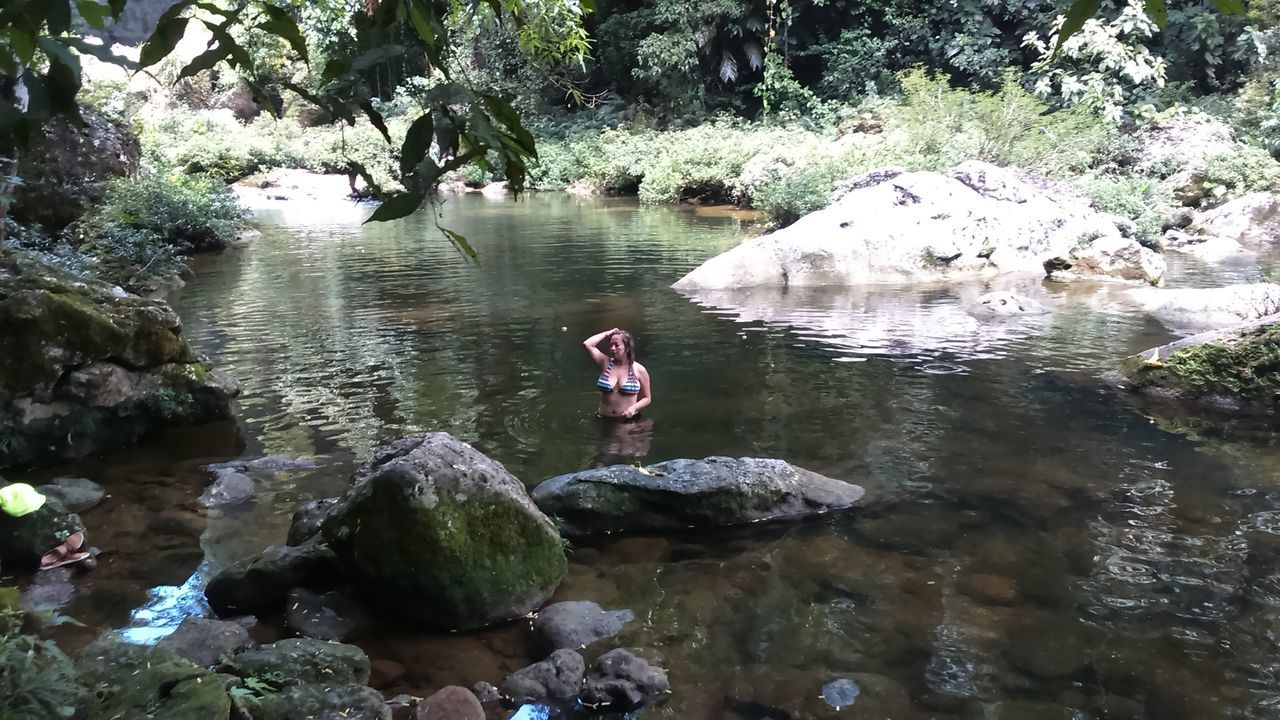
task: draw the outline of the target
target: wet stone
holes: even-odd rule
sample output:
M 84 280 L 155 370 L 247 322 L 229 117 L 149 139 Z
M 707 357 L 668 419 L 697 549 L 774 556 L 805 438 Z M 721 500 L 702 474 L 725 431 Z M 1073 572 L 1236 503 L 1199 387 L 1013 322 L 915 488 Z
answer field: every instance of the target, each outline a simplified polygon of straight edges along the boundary
M 864 539 L 878 546 L 894 550 L 917 553 L 950 547 L 960 534 L 953 520 L 943 509 L 927 508 L 917 512 L 894 512 L 880 517 L 860 519 L 854 526 L 855 532 Z
M 627 649 L 617 649 L 604 654 L 597 659 L 583 689 L 582 702 L 595 707 L 628 709 L 640 706 L 670 692 L 670 686 L 665 669 L 655 666 Z
M 304 637 L 326 640 L 346 640 L 357 635 L 371 624 L 371 617 L 362 605 L 344 593 L 338 592 L 316 593 L 303 588 L 293 588 L 288 592 L 285 602 L 285 613 L 288 626 Z
M 106 496 L 105 490 L 95 482 L 84 478 L 57 478 L 49 484 L 37 486 L 37 490 L 45 495 L 58 498 L 69 511 L 75 513 L 82 513 L 98 505 Z
M 619 633 L 625 624 L 634 619 L 634 614 L 630 609 L 606 611 L 593 601 L 570 601 L 549 605 L 538 613 L 533 622 L 534 629 L 539 633 L 547 645 L 552 649 L 571 648 L 583 648 L 599 640 L 611 637 Z
M 517 703 L 540 702 L 567 702 L 577 697 L 582 688 L 586 665 L 581 655 L 571 650 L 562 649 L 554 651 L 549 658 L 517 671 L 507 678 L 502 687 L 503 693 Z
M 490 683 L 483 681 L 478 681 L 473 687 L 473 692 L 477 698 L 482 703 L 487 703 L 494 702 L 501 699 L 501 694 L 498 688 Z
M 169 650 L 198 666 L 209 667 L 236 653 L 256 646 L 245 627 L 236 622 L 187 617 L 175 631 L 157 643 L 157 647 Z
M 468 689 L 460 686 L 452 685 L 443 688 L 419 702 L 414 715 L 414 720 L 485 720 L 485 711 L 477 697 Z
M 1053 703 L 1024 701 L 1002 701 L 990 703 L 975 704 L 964 714 L 964 720 L 1074 720 L 1077 716 L 1074 710 Z
M 390 659 L 378 659 L 372 661 L 371 666 L 370 686 L 380 689 L 386 688 L 403 678 L 406 672 L 405 665 Z
M 19 604 L 22 610 L 31 613 L 41 613 L 58 609 L 66 605 L 74 593 L 75 588 L 72 582 L 74 571 L 72 567 L 64 566 L 52 570 L 42 571 L 36 574 L 32 584 L 22 592 Z
M 822 688 L 822 699 L 829 705 L 837 709 L 854 704 L 860 692 L 859 686 L 850 679 L 840 679 L 829 683 Z
M 253 498 L 255 491 L 254 481 L 246 475 L 231 471 L 223 471 L 218 473 L 216 479 L 201 495 L 198 501 L 204 507 L 219 507 L 243 503 Z
M 294 546 L 301 545 L 318 534 L 322 525 L 330 510 L 337 503 L 338 497 L 313 500 L 303 504 L 294 511 L 286 542 L 287 545 Z

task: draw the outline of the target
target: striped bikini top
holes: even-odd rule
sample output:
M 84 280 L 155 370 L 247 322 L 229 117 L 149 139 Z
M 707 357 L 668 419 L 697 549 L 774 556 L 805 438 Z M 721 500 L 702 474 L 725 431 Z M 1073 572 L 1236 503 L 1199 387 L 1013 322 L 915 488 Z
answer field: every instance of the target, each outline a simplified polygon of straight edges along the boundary
M 633 368 L 629 370 L 627 378 L 616 388 L 619 393 L 630 395 L 639 394 L 641 386 Z M 616 389 L 612 381 L 611 373 L 614 364 L 611 358 L 607 365 L 600 375 L 596 383 L 598 388 L 603 392 L 611 392 Z

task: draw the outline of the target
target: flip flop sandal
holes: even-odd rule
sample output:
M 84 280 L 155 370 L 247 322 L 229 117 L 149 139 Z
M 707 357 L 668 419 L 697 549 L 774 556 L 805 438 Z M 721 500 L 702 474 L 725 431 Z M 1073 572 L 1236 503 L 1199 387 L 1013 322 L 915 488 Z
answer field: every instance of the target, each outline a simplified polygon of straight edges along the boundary
M 48 570 L 82 561 L 90 557 L 90 553 L 86 552 L 74 552 L 67 555 L 62 559 L 49 565 L 42 565 L 41 570 Z
M 73 555 L 81 554 L 80 551 L 84 544 L 85 539 L 83 533 L 77 532 L 70 535 L 59 545 L 49 551 L 42 556 L 40 565 L 41 569 L 56 567 L 75 561 L 70 559 Z
M 84 534 L 81 532 L 75 532 L 70 535 L 64 540 L 63 545 L 70 553 L 73 553 L 79 551 L 83 548 L 85 540 Z

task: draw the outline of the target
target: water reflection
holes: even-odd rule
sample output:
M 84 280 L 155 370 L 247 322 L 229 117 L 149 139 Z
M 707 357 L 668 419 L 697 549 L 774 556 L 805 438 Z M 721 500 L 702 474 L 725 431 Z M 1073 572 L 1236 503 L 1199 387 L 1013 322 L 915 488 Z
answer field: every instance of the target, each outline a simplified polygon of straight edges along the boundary
M 596 467 L 618 464 L 637 464 L 650 454 L 651 450 L 654 422 L 652 418 L 640 417 L 630 421 L 621 421 L 603 418 L 597 418 L 601 434 L 600 452 L 591 466 Z

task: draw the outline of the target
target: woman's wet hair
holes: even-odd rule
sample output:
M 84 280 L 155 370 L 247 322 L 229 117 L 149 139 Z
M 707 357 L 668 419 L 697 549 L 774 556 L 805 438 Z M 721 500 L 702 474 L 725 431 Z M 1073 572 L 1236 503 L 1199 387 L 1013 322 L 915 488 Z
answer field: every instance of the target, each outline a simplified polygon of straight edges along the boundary
M 615 336 L 621 338 L 626 354 L 628 363 L 635 363 L 635 349 L 633 336 L 628 332 L 624 330 L 618 330 L 609 337 L 610 344 Z

